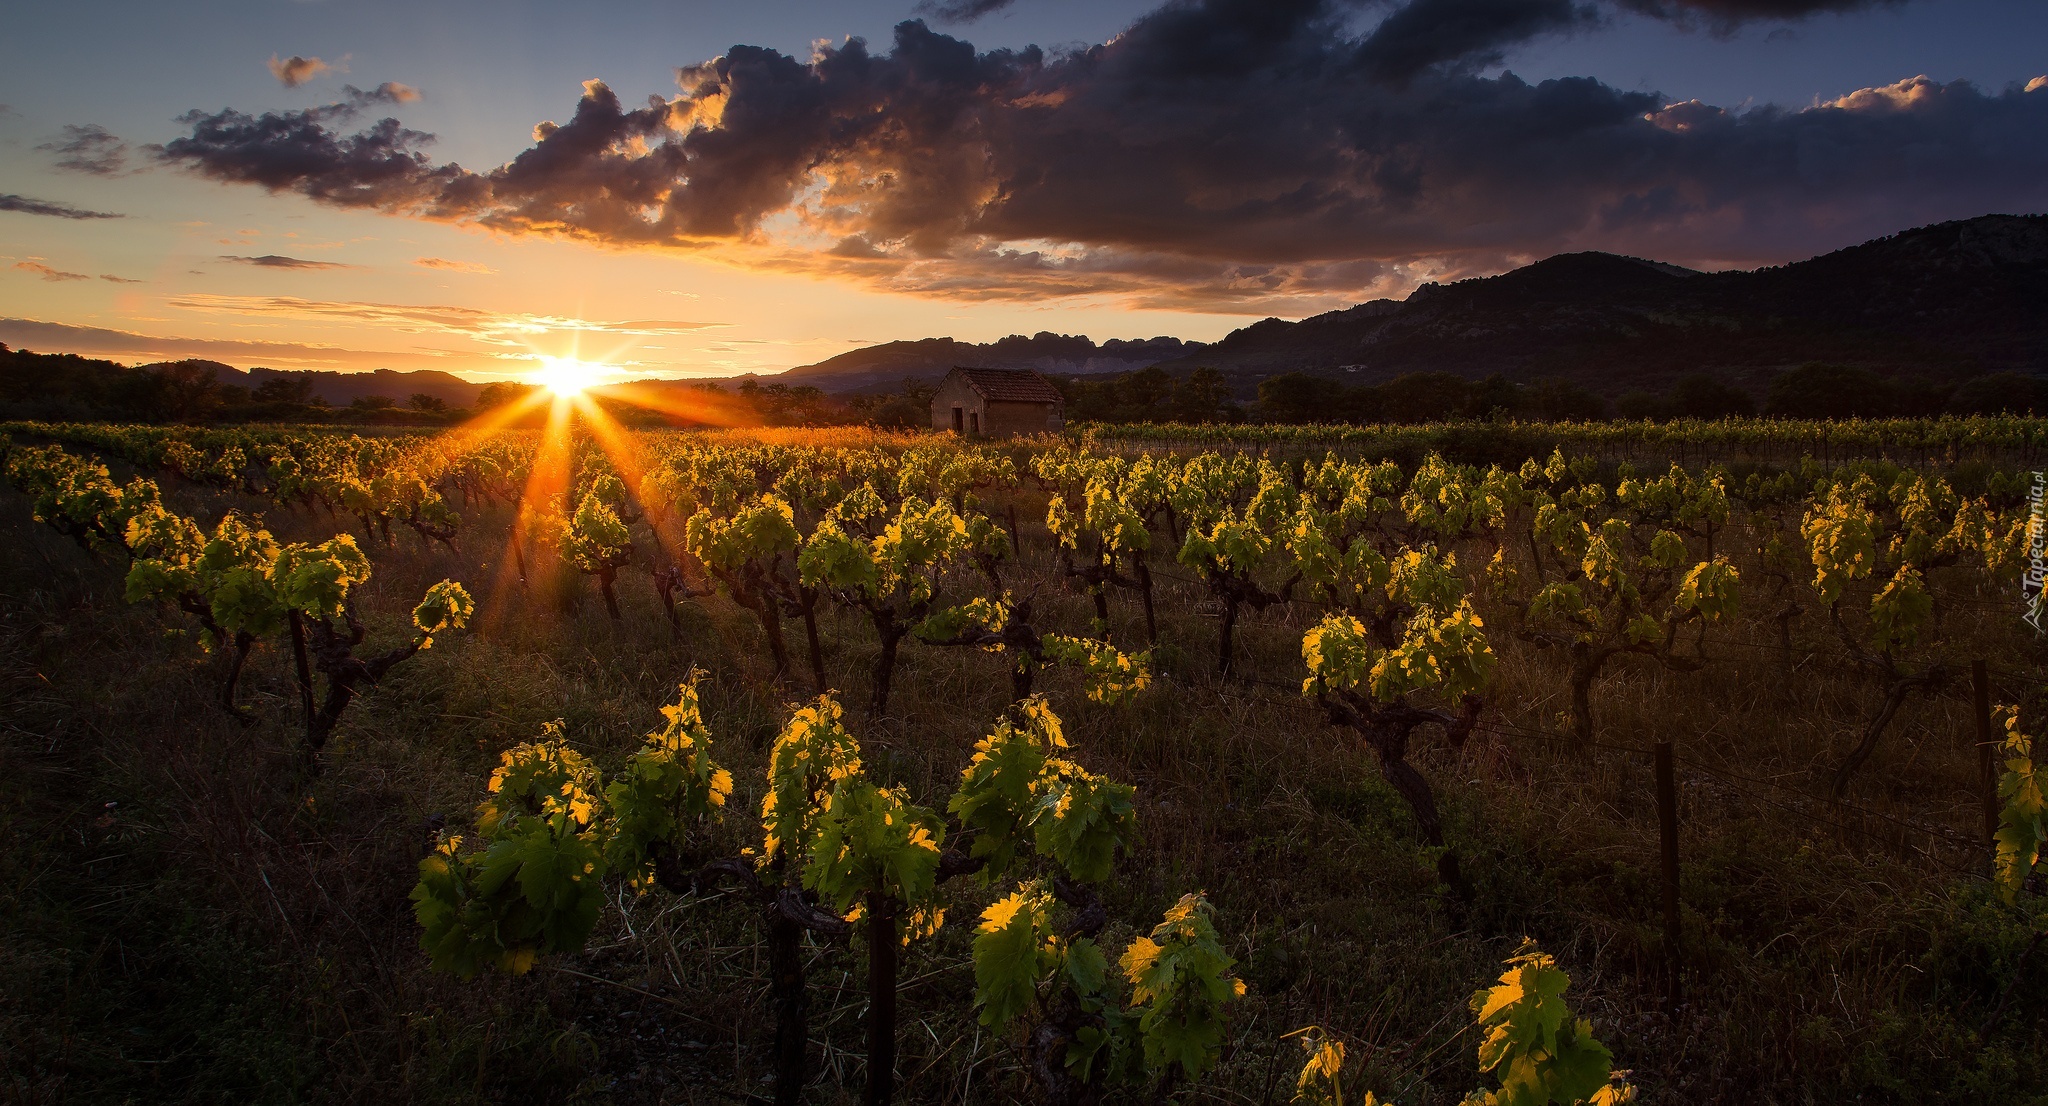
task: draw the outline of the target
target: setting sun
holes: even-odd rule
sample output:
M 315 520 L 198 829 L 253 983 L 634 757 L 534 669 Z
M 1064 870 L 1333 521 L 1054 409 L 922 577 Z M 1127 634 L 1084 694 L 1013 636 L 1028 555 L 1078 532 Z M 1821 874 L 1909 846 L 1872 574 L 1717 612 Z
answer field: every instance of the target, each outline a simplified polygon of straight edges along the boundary
M 545 356 L 540 358 L 541 365 L 533 375 L 533 381 L 545 387 L 558 397 L 573 397 L 600 383 L 601 377 L 610 367 L 600 363 L 583 361 L 578 359 Z

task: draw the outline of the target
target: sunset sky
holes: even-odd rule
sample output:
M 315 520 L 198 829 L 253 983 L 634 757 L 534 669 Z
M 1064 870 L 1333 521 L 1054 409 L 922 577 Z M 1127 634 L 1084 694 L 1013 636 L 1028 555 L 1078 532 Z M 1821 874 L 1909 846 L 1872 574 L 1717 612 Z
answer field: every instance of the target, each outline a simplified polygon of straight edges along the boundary
M 1605 249 L 1709 268 L 1783 262 L 1941 219 L 2048 210 L 2048 9 L 2040 0 L 1465 0 L 1137 3 L 1124 0 L 971 0 L 708 3 L 318 0 L 179 4 L 88 1 L 15 7 L 0 42 L 0 343 L 137 362 L 189 356 L 282 368 L 441 368 L 479 380 L 527 374 L 537 355 L 573 356 L 664 376 L 772 372 L 876 342 L 938 335 L 977 341 L 1033 331 L 1210 340 L 1265 315 L 1293 318 L 1574 249 Z

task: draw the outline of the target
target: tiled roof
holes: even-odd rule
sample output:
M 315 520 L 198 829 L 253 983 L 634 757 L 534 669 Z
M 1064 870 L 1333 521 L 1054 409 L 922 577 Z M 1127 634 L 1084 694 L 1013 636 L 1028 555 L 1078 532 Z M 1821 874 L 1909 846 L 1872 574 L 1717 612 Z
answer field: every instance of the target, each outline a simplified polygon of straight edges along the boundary
M 1063 400 L 1057 388 L 1035 371 L 957 367 L 953 371 L 962 375 L 973 389 L 989 401 L 1061 404 Z

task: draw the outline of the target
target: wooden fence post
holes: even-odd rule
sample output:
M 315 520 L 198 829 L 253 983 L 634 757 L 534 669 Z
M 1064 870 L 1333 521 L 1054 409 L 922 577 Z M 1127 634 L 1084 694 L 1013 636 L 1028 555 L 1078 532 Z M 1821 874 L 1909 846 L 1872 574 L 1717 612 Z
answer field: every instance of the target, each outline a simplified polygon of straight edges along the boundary
M 1980 786 L 1984 823 L 1984 838 L 1995 854 L 1995 843 L 2000 814 L 1997 790 L 1997 746 L 1992 733 L 1990 710 L 1990 691 L 1986 662 L 1980 659 L 1972 662 L 1972 675 L 1976 736 L 1979 755 Z
M 1662 901 L 1666 955 L 1666 989 L 1667 1011 L 1675 1014 L 1681 1000 L 1681 925 L 1677 803 L 1671 742 L 1659 740 L 1655 744 L 1655 779 L 1659 824 L 1662 879 Z

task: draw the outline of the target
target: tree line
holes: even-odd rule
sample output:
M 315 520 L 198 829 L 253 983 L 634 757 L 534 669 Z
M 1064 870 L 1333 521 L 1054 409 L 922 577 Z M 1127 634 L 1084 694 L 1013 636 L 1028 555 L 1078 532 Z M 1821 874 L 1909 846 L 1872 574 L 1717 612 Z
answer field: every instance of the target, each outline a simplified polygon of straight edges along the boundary
M 1497 373 L 1477 380 L 1446 372 L 1411 373 L 1373 384 L 1296 371 L 1264 377 L 1247 401 L 1244 381 L 1205 366 L 1177 374 L 1156 366 L 1121 374 L 1056 378 L 1069 423 L 1288 424 L 1412 424 L 1505 417 L 1536 421 L 1712 419 L 1758 415 L 1807 419 L 1874 418 L 1935 415 L 2048 415 L 2048 379 L 2011 371 L 1956 380 L 1884 373 L 1856 366 L 1812 361 L 1777 373 L 1759 395 L 1712 374 L 1698 373 L 1679 378 L 1662 392 L 1632 391 L 1611 400 L 1574 381 L 1554 376 L 1523 383 Z M 275 373 L 253 388 L 219 380 L 219 365 L 198 359 L 131 367 L 101 359 L 13 350 L 0 343 L 0 418 L 189 423 L 285 422 L 444 426 L 523 398 L 537 386 L 513 381 L 486 384 L 472 407 L 457 407 L 434 395 L 363 396 L 346 405 L 331 404 L 316 393 L 316 372 Z M 770 426 L 868 425 L 899 429 L 929 427 L 934 382 L 907 377 L 895 392 L 832 395 L 817 387 L 746 378 L 733 386 L 709 381 L 688 385 L 718 399 L 716 407 L 742 422 Z M 599 394 L 592 398 L 627 426 L 662 426 L 678 420 Z

